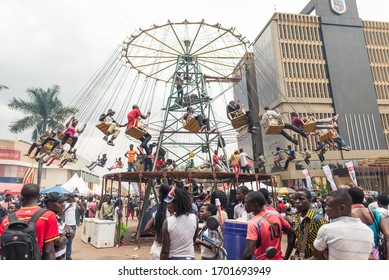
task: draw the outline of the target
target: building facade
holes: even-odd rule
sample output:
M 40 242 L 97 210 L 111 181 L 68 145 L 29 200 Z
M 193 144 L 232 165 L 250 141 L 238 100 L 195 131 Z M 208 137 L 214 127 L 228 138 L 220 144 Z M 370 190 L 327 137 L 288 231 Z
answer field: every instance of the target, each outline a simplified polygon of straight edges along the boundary
M 334 168 L 343 167 L 345 161 L 354 161 L 354 165 L 358 167 L 358 160 L 388 155 L 389 134 L 389 23 L 366 21 L 359 18 L 356 0 L 336 1 L 318 0 L 309 2 L 300 14 L 275 13 L 254 41 L 252 45 L 253 51 L 252 70 L 245 73 L 255 73 L 255 78 L 248 76 L 237 85 L 241 89 L 250 88 L 244 93 L 253 101 L 251 95 L 255 92 L 258 102 L 253 105 L 259 112 L 259 118 L 263 114 L 265 105 L 281 111 L 285 122 L 290 122 L 290 112 L 297 112 L 302 118 L 312 114 L 316 119 L 327 118 L 338 114 L 338 132 L 350 147 L 352 151 L 340 151 L 334 148 L 325 154 L 326 159 L 325 164 L 329 164 Z M 297 158 L 287 171 L 275 170 L 273 166 L 273 153 L 277 147 L 286 148 L 289 144 L 293 145 L 280 135 L 267 135 L 263 128 L 259 135 L 261 144 L 251 145 L 256 149 L 253 154 L 264 153 L 267 159 L 266 173 L 271 173 L 276 176 L 279 185 L 288 186 L 304 186 L 305 182 L 301 170 L 307 168 L 316 181 L 322 183 L 326 182 L 318 157 L 313 151 L 317 146 L 318 137 L 314 134 L 304 138 L 293 132 L 285 130 L 300 143 L 295 146 Z M 310 166 L 306 166 L 299 154 L 305 147 L 313 152 Z M 346 178 L 337 177 L 336 182 L 340 184 L 350 181 L 350 177 Z M 314 10 L 316 15 L 310 15 Z

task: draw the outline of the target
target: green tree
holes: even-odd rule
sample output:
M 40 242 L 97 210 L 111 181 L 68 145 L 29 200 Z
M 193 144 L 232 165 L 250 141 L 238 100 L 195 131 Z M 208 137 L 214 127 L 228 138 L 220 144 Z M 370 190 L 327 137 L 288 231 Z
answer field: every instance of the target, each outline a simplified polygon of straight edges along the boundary
M 31 88 L 26 90 L 29 100 L 23 100 L 20 98 L 12 98 L 8 106 L 11 109 L 22 112 L 26 115 L 21 119 L 12 122 L 9 126 L 10 131 L 14 133 L 19 133 L 29 129 L 33 128 L 32 139 L 35 142 L 39 135 L 48 130 L 52 129 L 57 126 L 59 129 L 63 129 L 63 124 L 68 116 L 76 113 L 77 109 L 73 107 L 65 107 L 58 97 L 61 88 L 57 85 L 53 85 L 52 87 L 47 89 L 46 91 L 40 88 Z
M 326 184 L 320 183 L 322 182 L 317 182 L 314 180 L 312 180 L 313 185 L 316 185 L 318 188 L 319 192 L 321 195 L 325 195 L 331 192 L 332 190 L 331 186 L 328 180 L 327 180 Z

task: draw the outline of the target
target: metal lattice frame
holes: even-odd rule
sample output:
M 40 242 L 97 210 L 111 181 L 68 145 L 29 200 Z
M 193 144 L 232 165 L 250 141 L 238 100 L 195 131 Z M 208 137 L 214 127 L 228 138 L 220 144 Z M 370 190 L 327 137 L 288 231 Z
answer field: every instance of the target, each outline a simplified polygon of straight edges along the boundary
M 183 77 L 183 84 L 182 89 L 183 93 L 183 97 L 179 99 L 177 90 L 173 85 L 165 109 L 163 124 L 163 129 L 160 133 L 157 152 L 161 146 L 176 156 L 178 165 L 184 162 L 191 149 L 202 160 L 211 162 L 210 144 L 218 141 L 220 134 L 216 131 L 215 133 L 199 132 L 195 133 L 185 130 L 182 126 L 182 117 L 188 106 L 192 106 L 196 113 L 205 113 L 209 118 L 211 128 L 217 129 L 218 124 L 214 118 L 214 114 L 210 103 L 211 99 L 208 95 L 204 80 L 204 76 L 199 66 L 197 58 L 189 56 L 180 56 L 177 61 L 177 70 L 176 68 L 174 79 L 178 76 Z M 194 135 L 194 141 L 189 143 L 182 137 L 176 140 L 172 136 L 178 134 L 190 134 Z M 182 155 L 175 154 L 173 150 L 168 148 L 172 147 L 179 146 L 187 152 Z M 202 156 L 199 152 L 205 148 L 207 157 Z M 224 147 L 222 152 L 225 154 Z
M 171 82 L 171 88 L 167 100 L 162 125 L 158 140 L 157 153 L 162 146 L 171 156 L 176 158 L 176 165 L 184 163 L 190 151 L 194 152 L 197 158 L 212 163 L 210 145 L 217 144 L 220 136 L 218 132 L 208 134 L 204 132 L 193 133 L 182 128 L 182 118 L 188 106 L 192 106 L 197 114 L 205 113 L 209 119 L 211 128 L 216 130 L 220 121 L 216 120 L 206 86 L 206 82 L 236 82 L 240 80 L 240 70 L 247 58 L 247 49 L 248 41 L 233 28 L 224 28 L 219 24 L 209 25 L 203 20 L 199 22 L 189 22 L 185 20 L 184 22 L 173 23 L 169 21 L 162 25 L 154 25 L 147 29 L 141 29 L 126 40 L 123 47 L 122 56 L 130 66 L 149 78 L 153 78 L 159 81 Z M 181 76 L 183 80 L 183 99 L 178 101 L 178 93 L 174 82 L 177 76 Z M 176 147 L 180 147 L 180 153 L 176 152 Z M 200 151 L 207 151 L 205 154 Z M 223 147 L 224 156 L 226 154 Z

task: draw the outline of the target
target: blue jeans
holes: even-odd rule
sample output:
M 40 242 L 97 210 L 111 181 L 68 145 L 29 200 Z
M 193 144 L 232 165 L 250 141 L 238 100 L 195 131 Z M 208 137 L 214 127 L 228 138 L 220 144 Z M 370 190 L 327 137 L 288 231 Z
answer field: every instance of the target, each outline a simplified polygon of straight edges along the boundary
M 68 237 L 66 244 L 66 258 L 67 258 L 71 257 L 72 249 L 72 243 L 74 238 L 69 239 Z M 77 226 L 75 225 L 71 226 L 69 226 L 73 229 L 74 233 L 74 237 L 75 235 L 75 234 Z
M 137 172 L 136 163 L 137 162 L 128 162 L 128 172 Z
M 341 139 L 340 135 L 337 140 L 334 141 L 338 144 L 338 148 L 341 149 L 344 147 L 347 147 L 347 145 L 343 139 L 342 137 Z

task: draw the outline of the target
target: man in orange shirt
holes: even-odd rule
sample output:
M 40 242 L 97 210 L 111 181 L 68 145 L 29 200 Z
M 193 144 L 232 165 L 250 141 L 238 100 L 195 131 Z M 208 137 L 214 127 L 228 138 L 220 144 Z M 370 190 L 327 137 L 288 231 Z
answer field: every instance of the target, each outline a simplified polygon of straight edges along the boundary
M 138 152 L 137 151 L 133 149 L 133 144 L 130 144 L 130 150 L 127 151 L 125 155 L 126 158 L 128 158 L 128 170 L 126 171 L 131 172 L 133 169 L 133 172 L 137 172 L 136 163 L 136 158 L 138 154 Z
M 42 260 L 55 260 L 55 253 L 54 244 L 57 239 L 59 239 L 58 226 L 55 212 L 48 210 L 41 215 L 36 222 L 36 236 L 38 240 L 38 244 L 42 255 Z M 38 205 L 39 199 L 39 193 L 40 189 L 38 185 L 34 184 L 25 184 L 21 190 L 22 202 L 22 206 L 16 213 L 17 219 L 22 220 L 28 222 L 30 219 L 40 208 Z M 9 217 L 5 217 L 0 226 L 0 238 L 9 223 Z

